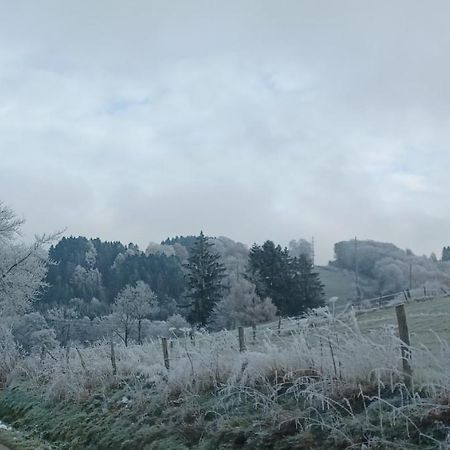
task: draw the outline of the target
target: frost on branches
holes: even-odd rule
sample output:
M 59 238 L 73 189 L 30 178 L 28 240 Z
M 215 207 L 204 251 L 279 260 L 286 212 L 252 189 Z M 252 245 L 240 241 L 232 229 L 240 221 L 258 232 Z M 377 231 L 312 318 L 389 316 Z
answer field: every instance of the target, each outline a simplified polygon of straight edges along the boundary
M 142 281 L 138 281 L 135 286 L 127 285 L 118 295 L 114 304 L 114 310 L 123 328 L 123 336 L 116 331 L 127 347 L 128 342 L 130 327 L 134 321 L 138 321 L 138 343 L 142 344 L 141 327 L 143 319 L 152 317 L 158 312 L 158 304 L 156 295 L 147 284 Z
M 0 317 L 7 317 L 25 313 L 29 310 L 32 303 L 36 298 L 41 288 L 45 285 L 44 280 L 47 268 L 47 253 L 43 247 L 56 238 L 58 234 L 36 236 L 33 244 L 25 244 L 18 241 L 23 220 L 19 219 L 11 209 L 0 202 Z
M 238 326 L 250 326 L 275 320 L 277 309 L 270 298 L 261 299 L 256 293 L 256 286 L 252 283 L 241 276 L 237 276 L 233 274 L 230 278 L 230 286 L 228 294 L 219 302 L 215 306 L 212 313 L 212 327 L 217 330 L 234 328 Z

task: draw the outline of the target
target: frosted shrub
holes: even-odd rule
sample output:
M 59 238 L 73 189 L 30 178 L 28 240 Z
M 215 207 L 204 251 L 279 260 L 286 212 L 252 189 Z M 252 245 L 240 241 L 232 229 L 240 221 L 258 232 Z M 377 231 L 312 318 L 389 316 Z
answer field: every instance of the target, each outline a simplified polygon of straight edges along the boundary
M 20 350 L 14 339 L 11 328 L 4 324 L 0 324 L 0 386 L 4 383 L 8 376 L 13 371 L 15 367 L 17 362 L 21 357 Z
M 174 314 L 167 319 L 167 322 L 169 326 L 169 331 L 173 334 L 177 336 L 181 336 L 185 335 L 183 330 L 188 329 L 190 328 L 190 324 L 186 321 L 186 319 L 179 314 Z
M 142 335 L 146 340 L 153 339 L 160 337 L 169 337 L 170 333 L 169 329 L 170 327 L 169 323 L 165 321 L 152 321 L 145 319 L 142 322 Z
M 225 297 L 215 305 L 211 317 L 211 328 L 215 330 L 230 329 L 240 326 L 250 326 L 253 324 L 258 324 L 268 322 L 275 320 L 277 309 L 272 302 L 270 298 L 261 299 L 256 293 L 256 286 L 244 278 L 233 275 L 229 277 L 230 287 L 229 291 Z
M 13 326 L 12 332 L 17 343 L 26 351 L 35 351 L 39 352 L 44 344 L 48 348 L 55 348 L 58 344 L 55 332 L 52 328 L 50 328 L 44 317 L 39 312 L 32 312 L 21 316 L 17 316 L 12 320 Z

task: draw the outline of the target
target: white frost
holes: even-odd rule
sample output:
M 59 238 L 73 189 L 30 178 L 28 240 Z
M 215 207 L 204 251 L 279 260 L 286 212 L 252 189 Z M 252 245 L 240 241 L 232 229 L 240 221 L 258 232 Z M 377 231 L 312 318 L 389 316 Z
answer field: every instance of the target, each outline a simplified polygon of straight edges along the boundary
M 10 431 L 12 428 L 8 426 L 1 421 L 0 422 L 0 430 L 3 430 Z

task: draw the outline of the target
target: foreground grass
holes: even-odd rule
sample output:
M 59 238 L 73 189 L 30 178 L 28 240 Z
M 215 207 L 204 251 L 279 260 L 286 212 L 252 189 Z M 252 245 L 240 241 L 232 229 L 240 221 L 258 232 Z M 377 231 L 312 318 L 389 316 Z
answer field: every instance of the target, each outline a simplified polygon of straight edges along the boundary
M 265 449 L 288 450 L 366 448 L 388 449 L 393 448 L 426 449 L 445 448 L 446 431 L 450 425 L 450 414 L 444 409 L 434 412 L 434 416 L 419 409 L 409 417 L 409 429 L 406 433 L 408 421 L 400 415 L 393 421 L 388 406 L 401 402 L 401 392 L 383 392 L 384 403 L 377 399 L 364 401 L 356 395 L 343 402 L 336 403 L 336 407 L 313 411 L 304 403 L 282 393 L 268 412 L 258 406 L 251 392 L 239 398 L 231 396 L 225 402 L 218 402 L 216 397 L 206 394 L 176 398 L 164 404 L 157 403 L 153 392 L 134 392 L 131 386 L 118 387 L 108 392 L 95 393 L 88 399 L 80 403 L 43 401 L 43 392 L 37 392 L 25 383 L 3 392 L 0 399 L 0 414 L 16 426 L 52 443 L 52 449 L 96 449 L 151 450 L 200 449 Z M 46 448 L 15 445 L 10 449 Z M 336 428 L 336 421 L 340 421 L 340 426 Z
M 0 449 L 2 445 L 9 450 L 52 450 L 58 448 L 54 446 L 44 443 L 43 441 L 36 437 L 36 433 L 32 431 L 28 432 L 13 430 L 0 430 Z
M 387 320 L 395 320 L 395 312 L 393 308 L 339 321 L 325 310 L 303 320 L 284 324 L 280 332 L 272 327 L 259 329 L 254 343 L 248 335 L 247 351 L 239 353 L 236 332 L 197 335 L 192 342 L 188 337 L 175 340 L 170 349 L 170 370 L 164 367 L 160 342 L 151 342 L 142 346 L 116 347 L 116 373 L 112 367 L 110 348 L 106 343 L 75 351 L 54 350 L 51 359 L 33 355 L 19 360 L 8 376 L 9 382 L 0 396 L 0 417 L 14 427 L 58 449 L 252 449 L 328 449 L 332 448 L 415 449 L 445 449 L 450 447 L 450 348 L 442 341 L 437 340 L 436 352 L 413 347 L 411 362 L 414 369 L 413 390 L 409 389 L 403 380 L 399 341 Z M 408 317 L 423 318 L 425 303 L 407 306 Z M 435 304 L 436 311 L 443 314 L 447 299 L 439 299 Z M 434 305 L 428 301 L 428 310 Z

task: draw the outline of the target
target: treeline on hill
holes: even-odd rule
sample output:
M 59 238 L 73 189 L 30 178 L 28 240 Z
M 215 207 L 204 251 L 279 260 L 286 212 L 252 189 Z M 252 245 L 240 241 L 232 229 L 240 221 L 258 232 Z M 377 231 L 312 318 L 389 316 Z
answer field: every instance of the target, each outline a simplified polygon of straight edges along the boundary
M 450 247 L 444 247 L 441 261 L 438 261 L 436 255 L 432 253 L 429 257 L 416 255 L 409 249 L 403 250 L 390 243 L 385 243 L 368 240 L 349 240 L 336 243 L 334 247 L 335 253 L 335 260 L 330 262 L 330 266 L 358 273 L 359 277 L 360 297 L 365 297 L 395 293 L 407 289 L 413 289 L 427 287 L 429 291 L 434 290 L 438 291 L 445 287 L 450 286 L 450 265 L 447 258 L 450 253 Z
M 260 246 L 255 244 L 250 251 L 246 246 L 225 237 L 209 238 L 201 232 L 199 236 L 181 236 L 167 239 L 160 244 L 150 243 L 144 252 L 135 244 L 124 245 L 119 242 L 109 242 L 81 237 L 64 237 L 49 249 L 49 263 L 44 287 L 38 300 L 34 304 L 36 311 L 24 316 L 22 321 L 23 327 L 16 332 L 26 340 L 26 335 L 44 329 L 55 330 L 55 336 L 62 344 L 69 340 L 92 341 L 115 334 L 126 343 L 131 339 L 141 342 L 143 338 L 168 333 L 168 329 L 182 329 L 193 325 L 219 329 L 252 325 L 273 320 L 278 315 L 296 315 L 323 304 L 323 287 L 310 259 L 310 248 L 306 241 L 292 241 L 289 250 L 269 241 Z M 51 337 L 48 331 L 46 339 Z
M 310 246 L 301 240 L 287 250 L 269 241 L 249 249 L 228 239 L 200 236 L 169 240 L 141 251 L 137 246 L 78 238 L 64 238 L 50 249 L 51 262 L 46 246 L 58 240 L 59 234 L 37 236 L 31 244 L 20 241 L 22 221 L 0 201 L 0 387 L 5 387 L 0 404 L 1 413 L 16 429 L 39 430 L 39 434 L 66 448 L 68 442 L 80 448 L 139 448 L 155 444 L 161 448 L 236 447 L 313 448 L 343 448 L 391 444 L 407 449 L 413 440 L 417 448 L 443 448 L 448 441 L 448 346 L 437 336 L 439 354 L 415 345 L 413 383 L 405 379 L 398 338 L 388 326 L 377 333 L 362 333 L 355 321 L 339 320 L 327 310 L 313 311 L 297 334 L 288 330 L 278 335 L 251 346 L 252 352 L 237 352 L 235 333 L 200 334 L 188 349 L 184 338 L 174 342 L 165 371 L 159 342 L 125 348 L 130 338 L 140 344 L 148 337 L 189 333 L 189 322 L 220 329 L 267 320 L 275 315 L 297 313 L 322 302 L 322 286 L 311 261 Z M 367 241 L 337 244 L 335 265 L 352 270 L 352 255 L 366 276 L 378 274 L 379 261 L 417 266 L 430 275 L 445 274 L 448 264 L 401 251 L 394 246 Z M 79 342 L 100 340 L 104 341 L 81 348 Z M 121 339 L 125 345 L 113 345 Z
M 46 252 L 46 245 L 58 236 L 41 236 L 31 247 L 19 241 L 21 222 L 11 210 L 0 203 L 0 315 L 6 317 L 17 341 L 26 349 L 48 347 L 71 341 L 90 342 L 113 336 L 127 343 L 130 339 L 139 342 L 150 337 L 173 335 L 193 326 L 209 327 L 212 331 L 273 321 L 276 315 L 297 315 L 324 302 L 323 286 L 317 271 L 338 281 L 343 272 L 354 275 L 357 268 L 362 297 L 396 292 L 411 287 L 434 284 L 436 289 L 450 285 L 450 263 L 433 257 L 416 256 L 409 250 L 404 251 L 393 245 L 371 241 L 346 241 L 335 244 L 336 257 L 327 270 L 312 265 L 313 248 L 306 240 L 292 241 L 286 249 L 270 241 L 249 248 L 226 237 L 182 236 L 167 239 L 160 244 L 150 243 L 145 251 L 134 245 L 76 237 L 62 238 Z M 350 277 L 341 277 L 348 287 Z
M 44 291 L 39 303 L 40 308 L 64 307 L 71 306 L 81 314 L 92 318 L 108 312 L 120 291 L 127 285 L 133 285 L 142 280 L 157 294 L 161 309 L 160 314 L 163 318 L 175 310 L 175 299 L 180 299 L 185 289 L 185 283 L 181 262 L 188 256 L 183 246 L 170 246 L 172 253 L 168 255 L 162 251 L 143 252 L 134 244 L 123 245 L 119 242 L 105 242 L 98 239 L 88 239 L 84 237 L 63 238 L 54 246 L 50 246 L 49 257 L 52 262 L 49 266 L 46 280 L 48 287 Z M 177 255 L 174 250 L 180 251 Z

